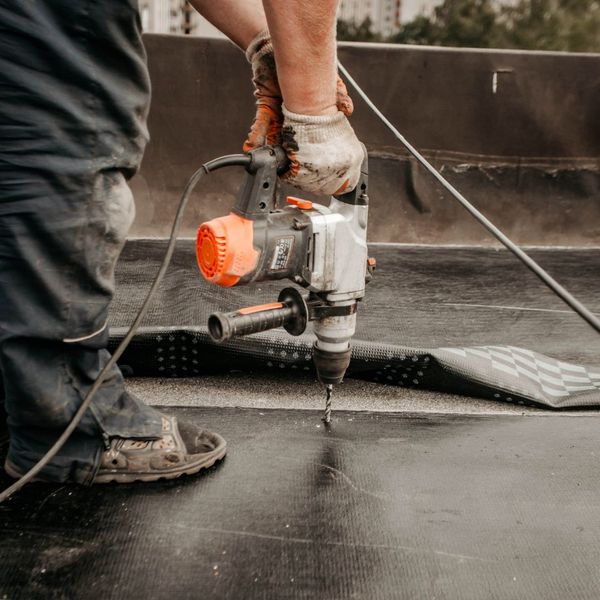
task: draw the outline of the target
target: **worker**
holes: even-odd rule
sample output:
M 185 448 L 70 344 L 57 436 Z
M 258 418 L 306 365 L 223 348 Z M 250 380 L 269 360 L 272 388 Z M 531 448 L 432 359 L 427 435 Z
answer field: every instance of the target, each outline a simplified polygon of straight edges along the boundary
M 12 477 L 20 477 L 40 459 L 66 427 L 109 357 L 107 316 L 114 289 L 114 268 L 134 216 L 134 204 L 127 182 L 138 169 L 148 137 L 146 125 L 150 87 L 143 46 L 137 0 L 27 0 L 0 0 L 0 368 L 10 441 L 4 470 Z M 191 0 L 191 4 L 245 52 L 252 66 L 257 109 L 245 150 L 269 143 L 283 143 L 292 165 L 285 179 L 302 190 L 326 195 L 350 190 L 357 184 L 363 150 L 347 120 L 353 106 L 336 74 L 335 20 L 338 0 Z M 226 443 L 222 436 L 155 410 L 127 391 L 119 368 L 114 368 L 104 381 L 85 416 L 65 445 L 37 477 L 42 481 L 90 483 L 148 481 L 199 472 L 225 455 Z

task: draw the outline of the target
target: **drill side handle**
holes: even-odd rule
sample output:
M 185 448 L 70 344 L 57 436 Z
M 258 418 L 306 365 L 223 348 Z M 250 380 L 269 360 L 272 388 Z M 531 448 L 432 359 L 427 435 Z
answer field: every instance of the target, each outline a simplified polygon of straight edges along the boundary
M 233 338 L 261 332 L 283 326 L 291 335 L 300 335 L 305 331 L 308 320 L 308 309 L 305 301 L 301 294 L 294 288 L 286 288 L 280 293 L 278 302 L 274 303 L 244 308 L 230 313 L 215 313 L 210 316 L 208 322 L 209 333 L 215 342 L 224 342 Z
M 213 339 L 218 342 L 228 341 L 233 338 L 265 331 L 282 326 L 292 317 L 292 309 L 280 303 L 273 303 L 260 306 L 251 307 L 228 313 L 215 313 L 210 316 L 208 322 L 209 333 Z

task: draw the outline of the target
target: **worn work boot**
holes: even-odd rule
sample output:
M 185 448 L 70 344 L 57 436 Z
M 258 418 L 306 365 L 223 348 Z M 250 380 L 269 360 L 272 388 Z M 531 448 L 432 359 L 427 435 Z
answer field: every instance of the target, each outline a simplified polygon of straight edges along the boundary
M 210 467 L 225 456 L 227 448 L 225 441 L 220 435 L 203 430 L 193 424 L 184 422 L 178 423 L 176 417 L 163 416 L 163 436 L 157 440 L 146 440 L 115 438 L 110 439 L 110 448 L 102 453 L 99 469 L 92 483 L 107 483 L 111 482 L 126 483 L 138 481 L 150 482 L 162 479 L 172 479 L 185 475 L 190 475 Z M 4 469 L 9 476 L 17 478 L 23 475 L 7 457 Z M 38 477 L 34 481 L 47 481 L 42 477 Z

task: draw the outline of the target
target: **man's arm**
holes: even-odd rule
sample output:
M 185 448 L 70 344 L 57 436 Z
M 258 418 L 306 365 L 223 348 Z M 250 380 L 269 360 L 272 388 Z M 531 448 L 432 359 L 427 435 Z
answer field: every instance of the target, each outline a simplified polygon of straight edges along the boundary
M 262 0 L 189 0 L 190 4 L 211 23 L 243 50 L 245 51 L 257 34 L 268 28 L 263 6 Z
M 280 85 L 286 108 L 292 112 L 307 115 L 318 115 L 333 114 L 337 113 L 336 96 L 337 68 L 336 63 L 336 22 L 337 0 L 263 0 L 264 6 L 274 48 Z
M 339 106 L 339 99 L 336 89 L 337 83 L 336 52 L 336 33 L 335 29 L 338 0 L 218 0 L 190 0 L 192 6 L 243 50 L 245 51 L 260 32 L 269 29 L 277 59 L 277 69 L 282 95 L 289 110 L 296 113 L 311 115 L 320 114 L 334 114 Z
M 281 133 L 282 144 L 290 160 L 290 169 L 284 177 L 291 184 L 305 191 L 323 195 L 337 195 L 353 189 L 358 183 L 364 152 L 338 101 L 337 80 L 336 16 L 338 0 L 263 0 L 264 7 L 272 40 L 278 77 L 283 99 L 283 123 Z
M 290 168 L 284 177 L 288 182 L 305 191 L 325 195 L 339 194 L 352 189 L 358 182 L 364 152 L 346 117 L 352 112 L 352 103 L 341 80 L 337 77 L 336 54 L 336 15 L 339 0 L 192 0 L 192 5 L 242 49 L 253 67 L 257 113 L 244 149 L 248 150 L 264 144 L 282 144 L 290 160 Z

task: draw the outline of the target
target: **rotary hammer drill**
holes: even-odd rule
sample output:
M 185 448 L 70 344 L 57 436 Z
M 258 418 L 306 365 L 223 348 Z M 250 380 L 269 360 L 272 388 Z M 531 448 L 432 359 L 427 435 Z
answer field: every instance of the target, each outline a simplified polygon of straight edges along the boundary
M 313 349 L 313 361 L 319 381 L 326 386 L 327 394 L 325 421 L 330 422 L 332 386 L 341 382 L 350 363 L 351 351 L 350 343 L 356 328 L 357 303 L 364 297 L 366 284 L 372 277 L 376 262 L 368 257 L 367 243 L 368 197 L 368 170 L 366 149 L 359 182 L 353 191 L 331 198 L 329 206 L 294 197 L 287 197 L 284 206 L 279 206 L 277 179 L 287 168 L 288 160 L 283 148 L 268 146 L 251 151 L 245 179 L 234 207 L 229 215 L 203 223 L 198 230 L 196 245 L 197 261 L 205 280 L 224 287 L 249 284 L 270 280 L 290 280 L 299 287 L 284 287 L 275 303 L 244 308 L 230 313 L 216 313 L 209 316 L 208 327 L 211 337 L 218 342 L 283 326 L 290 335 L 302 335 L 311 321 L 316 338 Z

